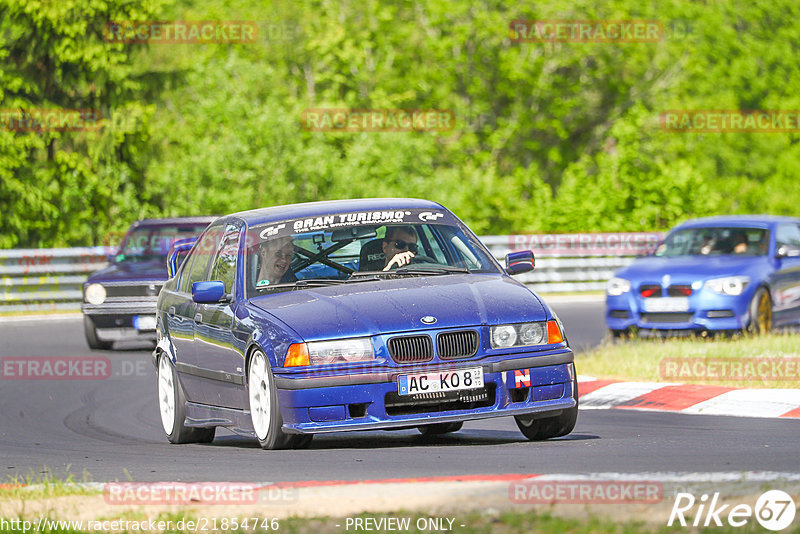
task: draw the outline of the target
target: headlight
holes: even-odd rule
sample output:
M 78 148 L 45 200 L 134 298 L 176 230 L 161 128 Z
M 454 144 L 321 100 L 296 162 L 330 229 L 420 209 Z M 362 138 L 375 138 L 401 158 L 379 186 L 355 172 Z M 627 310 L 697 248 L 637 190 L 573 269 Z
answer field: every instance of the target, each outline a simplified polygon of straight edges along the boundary
M 748 284 L 750 280 L 748 276 L 730 276 L 732 277 L 727 277 L 708 280 L 705 283 L 705 287 L 715 292 L 720 294 L 736 296 L 741 295 Z
M 546 340 L 546 327 L 544 323 L 539 322 L 535 323 L 528 323 L 519 326 L 519 341 L 521 345 L 537 345 Z
M 302 343 L 290 345 L 283 367 L 330 364 L 373 360 L 375 356 L 370 338 L 353 338 L 343 340 Z
M 610 296 L 618 296 L 629 291 L 631 287 L 631 282 L 626 279 L 614 277 L 607 282 L 607 294 Z
M 507 348 L 517 346 L 532 346 L 559 343 L 563 341 L 563 336 L 556 320 L 552 320 L 547 322 L 536 322 L 494 326 L 490 328 L 491 347 L 495 349 L 500 348 Z
M 517 332 L 513 325 L 502 325 L 502 326 L 491 327 L 491 344 L 493 348 L 507 348 L 515 345 L 517 340 Z
M 87 302 L 94 305 L 98 305 L 103 303 L 106 298 L 106 291 L 104 287 L 100 284 L 96 283 L 92 283 L 87 286 L 84 291 L 84 297 Z

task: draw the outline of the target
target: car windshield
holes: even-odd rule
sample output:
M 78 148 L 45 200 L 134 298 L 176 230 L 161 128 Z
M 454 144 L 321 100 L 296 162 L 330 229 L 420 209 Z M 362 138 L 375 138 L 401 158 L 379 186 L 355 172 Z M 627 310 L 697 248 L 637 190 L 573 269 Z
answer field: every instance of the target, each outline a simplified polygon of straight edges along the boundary
M 127 234 L 115 258 L 117 262 L 130 261 L 140 261 L 154 259 L 160 259 L 166 256 L 171 246 L 176 240 L 199 236 L 208 224 L 177 224 L 175 225 L 140 226 Z
M 727 227 L 708 227 L 700 228 L 683 229 L 671 233 L 655 251 L 655 256 L 666 257 L 692 255 L 725 255 L 762 256 L 767 254 L 769 241 L 769 230 L 757 228 Z
M 445 216 L 443 211 L 442 221 L 406 224 L 403 217 L 397 217 L 395 224 L 338 224 L 340 214 L 299 221 L 289 221 L 254 227 L 250 230 L 246 252 L 246 283 L 248 295 L 252 296 L 274 291 L 415 276 L 434 276 L 481 272 L 500 272 L 496 263 L 476 237 L 451 215 Z M 309 226 L 320 228 L 307 231 Z

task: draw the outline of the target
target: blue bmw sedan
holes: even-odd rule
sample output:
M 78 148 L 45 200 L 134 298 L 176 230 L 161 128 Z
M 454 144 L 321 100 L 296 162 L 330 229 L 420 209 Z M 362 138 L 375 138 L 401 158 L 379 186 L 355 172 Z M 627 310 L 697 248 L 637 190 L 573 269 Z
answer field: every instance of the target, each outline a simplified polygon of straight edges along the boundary
M 576 423 L 578 398 L 574 358 L 559 318 L 530 289 L 509 276 L 534 269 L 532 251 L 511 252 L 502 267 L 476 237 L 453 213 L 437 203 L 413 199 L 366 199 L 289 205 L 238 213 L 215 220 L 197 240 L 176 244 L 170 255 L 170 276 L 159 295 L 157 317 L 158 344 L 153 354 L 158 376 L 158 401 L 164 432 L 171 443 L 211 442 L 218 426 L 258 440 L 263 449 L 304 447 L 316 433 L 357 430 L 416 428 L 424 435 L 459 431 L 464 421 L 511 415 L 527 439 L 540 440 L 569 434 Z M 175 257 L 189 249 L 179 268 Z
M 724 216 L 690 220 L 672 229 L 652 255 L 635 260 L 632 264 L 622 269 L 608 282 L 606 300 L 606 323 L 614 336 L 637 330 L 678 331 L 708 333 L 719 331 L 743 331 L 757 333 L 769 331 L 773 327 L 800 323 L 800 219 L 775 216 Z

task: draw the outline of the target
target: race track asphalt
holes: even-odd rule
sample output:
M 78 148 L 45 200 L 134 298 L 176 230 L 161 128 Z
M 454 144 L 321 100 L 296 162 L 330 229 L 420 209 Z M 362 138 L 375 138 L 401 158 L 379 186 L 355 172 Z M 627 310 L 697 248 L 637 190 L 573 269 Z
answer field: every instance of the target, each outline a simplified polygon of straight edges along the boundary
M 800 421 L 614 410 L 581 411 L 575 431 L 565 438 L 537 443 L 525 441 L 511 417 L 466 423 L 462 431 L 445 437 L 423 438 L 416 430 L 346 433 L 316 437 L 309 449 L 292 451 L 261 451 L 255 441 L 220 430 L 212 445 L 169 445 L 162 433 L 157 410 L 155 371 L 150 363 L 149 346 L 131 345 L 120 351 L 89 352 L 84 341 L 80 316 L 56 319 L 0 321 L 0 358 L 103 355 L 112 362 L 113 376 L 100 380 L 24 380 L 0 379 L 0 474 L 4 478 L 49 472 L 61 477 L 66 472 L 93 480 L 180 481 L 226 480 L 240 481 L 353 480 L 451 475 L 512 473 L 685 472 L 775 471 L 800 472 L 796 445 L 800 438 Z M 603 337 L 602 302 L 554 304 L 575 347 L 587 347 Z

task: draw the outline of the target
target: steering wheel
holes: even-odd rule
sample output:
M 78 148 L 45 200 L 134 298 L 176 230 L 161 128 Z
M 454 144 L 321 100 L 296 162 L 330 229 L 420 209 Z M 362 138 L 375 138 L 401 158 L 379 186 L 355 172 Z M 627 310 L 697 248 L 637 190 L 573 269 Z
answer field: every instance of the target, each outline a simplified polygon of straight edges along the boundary
M 416 255 L 411 259 L 410 264 L 421 264 L 425 263 L 440 264 L 437 260 L 429 256 L 423 255 Z

